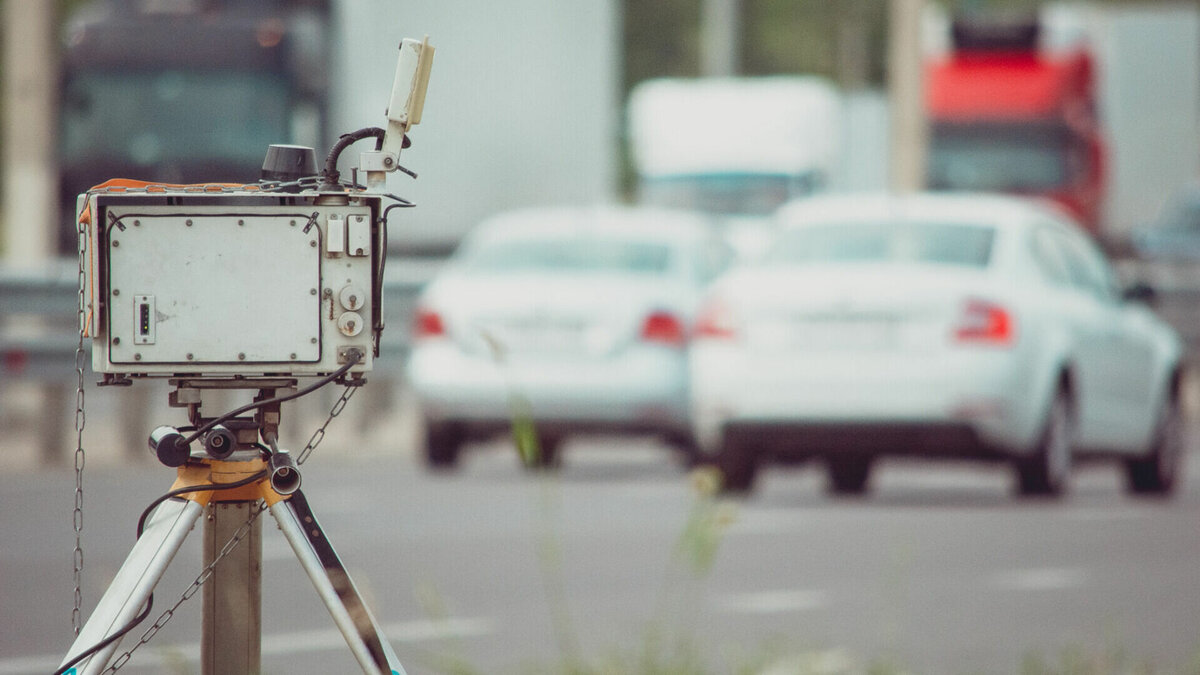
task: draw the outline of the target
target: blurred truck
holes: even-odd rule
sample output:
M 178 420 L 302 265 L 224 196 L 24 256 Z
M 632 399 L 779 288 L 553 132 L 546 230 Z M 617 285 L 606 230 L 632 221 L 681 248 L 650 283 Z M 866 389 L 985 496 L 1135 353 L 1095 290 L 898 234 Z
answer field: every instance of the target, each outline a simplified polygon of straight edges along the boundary
M 777 76 L 752 78 L 653 79 L 637 84 L 631 92 L 628 105 L 629 148 L 637 178 L 637 202 L 653 205 L 698 210 L 719 217 L 731 243 L 740 253 L 754 255 L 765 243 L 767 216 L 785 201 L 824 189 L 839 160 L 841 96 L 827 80 L 813 76 Z
M 73 213 L 76 195 L 110 178 L 123 177 L 170 183 L 257 181 L 268 144 L 286 142 L 319 147 L 325 136 L 329 0 L 98 0 L 82 5 L 66 20 L 61 103 L 60 194 L 65 215 Z M 58 234 L 58 253 L 74 254 L 77 240 L 71 217 L 65 216 Z
M 1081 43 L 1052 49 L 1040 41 L 1042 27 L 1037 20 L 1005 21 L 959 20 L 951 26 L 951 50 L 928 61 L 926 68 L 926 106 L 930 127 L 927 185 L 930 189 L 992 191 L 1051 198 L 1066 207 L 1095 235 L 1101 235 L 1101 219 L 1105 196 L 1106 145 L 1097 110 L 1097 87 L 1092 55 Z

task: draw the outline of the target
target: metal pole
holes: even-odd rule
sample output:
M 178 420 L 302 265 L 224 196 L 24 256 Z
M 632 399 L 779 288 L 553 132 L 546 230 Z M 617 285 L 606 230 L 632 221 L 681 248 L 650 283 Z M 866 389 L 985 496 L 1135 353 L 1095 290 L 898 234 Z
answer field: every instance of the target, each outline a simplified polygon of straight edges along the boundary
M 924 108 L 921 37 L 921 22 L 924 0 L 890 0 L 889 28 L 888 81 L 891 114 L 890 135 L 890 185 L 894 192 L 910 192 L 922 189 L 925 183 L 926 157 L 928 137 Z
M 225 673 L 261 673 L 261 568 L 262 564 L 261 519 L 255 519 L 244 539 L 221 559 L 214 569 L 211 578 L 203 585 L 203 607 L 201 653 L 201 672 L 205 675 L 217 675 Z M 203 564 L 205 569 L 220 556 L 223 548 L 246 522 L 252 510 L 259 507 L 256 501 L 211 502 L 205 520 Z

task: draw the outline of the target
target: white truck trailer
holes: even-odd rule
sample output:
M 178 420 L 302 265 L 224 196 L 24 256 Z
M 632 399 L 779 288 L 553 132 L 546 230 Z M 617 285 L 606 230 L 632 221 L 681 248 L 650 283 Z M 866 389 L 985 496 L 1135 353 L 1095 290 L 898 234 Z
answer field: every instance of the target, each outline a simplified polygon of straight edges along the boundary
M 700 210 L 720 218 L 738 252 L 753 255 L 765 244 L 766 217 L 786 200 L 825 189 L 841 156 L 840 126 L 841 96 L 833 85 L 817 76 L 773 76 L 750 78 L 653 79 L 639 84 L 631 92 L 627 111 L 630 149 L 637 176 L 637 198 L 640 203 Z

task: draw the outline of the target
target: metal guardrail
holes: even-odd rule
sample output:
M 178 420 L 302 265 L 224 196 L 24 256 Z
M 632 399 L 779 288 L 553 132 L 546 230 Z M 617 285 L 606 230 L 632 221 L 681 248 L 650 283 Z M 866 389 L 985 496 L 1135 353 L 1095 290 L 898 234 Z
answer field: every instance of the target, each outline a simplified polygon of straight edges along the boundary
M 74 261 L 57 261 L 38 269 L 31 270 L 0 266 L 0 382 L 14 378 L 51 383 L 75 382 L 76 376 L 73 366 L 77 343 L 77 270 Z M 1200 361 L 1200 261 L 1148 261 L 1125 259 L 1116 264 L 1119 275 L 1127 281 L 1142 280 L 1158 289 L 1157 312 L 1178 330 L 1189 346 L 1192 364 Z M 392 257 L 388 260 L 384 282 L 384 327 L 380 357 L 375 368 L 383 374 L 399 375 L 408 350 L 412 315 L 418 293 L 443 263 L 442 259 Z M 95 381 L 89 371 L 88 381 Z
M 76 382 L 77 375 L 74 369 L 75 355 L 78 344 L 78 276 L 74 261 L 56 261 L 36 269 L 26 269 L 0 265 L 0 384 L 7 378 L 49 383 Z M 393 258 L 388 261 L 384 277 L 383 296 L 385 329 L 380 343 L 381 357 L 376 363 L 376 369 L 397 375 L 407 353 L 412 313 L 417 295 L 441 264 L 441 260 Z M 90 348 L 86 381 L 95 381 L 90 369 Z

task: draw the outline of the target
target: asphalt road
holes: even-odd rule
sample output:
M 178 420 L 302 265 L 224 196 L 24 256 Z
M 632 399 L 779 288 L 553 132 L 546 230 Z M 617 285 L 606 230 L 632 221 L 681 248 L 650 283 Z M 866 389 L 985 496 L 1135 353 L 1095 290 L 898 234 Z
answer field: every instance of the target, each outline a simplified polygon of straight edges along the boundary
M 716 505 L 699 499 L 687 476 L 660 447 L 645 443 L 593 439 L 566 446 L 566 468 L 554 479 L 540 480 L 521 471 L 502 443 L 471 455 L 460 473 L 430 477 L 404 452 L 364 453 L 328 444 L 304 468 L 304 491 L 410 673 L 560 673 L 572 656 L 632 674 L 644 653 L 693 659 L 678 672 L 737 672 L 740 667 L 770 661 L 783 673 L 846 673 L 861 672 L 951 674 L 1017 673 L 1038 660 L 1055 667 L 1086 659 L 1102 665 L 1094 673 L 1117 673 L 1121 664 L 1153 663 L 1156 673 L 1197 672 L 1200 653 L 1200 457 L 1193 456 L 1183 491 L 1171 502 L 1126 497 L 1114 467 L 1096 466 L 1078 471 L 1071 494 L 1060 502 L 1015 500 L 1003 468 L 937 464 L 885 464 L 866 500 L 833 499 L 824 495 L 820 473 L 805 467 L 769 470 L 758 493 L 746 501 Z M 9 470 L 0 480 L 0 674 L 51 672 L 71 642 L 73 474 L 65 470 Z M 268 522 L 264 530 L 263 664 L 265 673 L 351 673 L 359 670 L 280 533 Z M 172 471 L 147 463 L 111 462 L 88 468 L 86 483 L 84 610 L 90 610 L 127 553 L 142 506 L 170 487 Z M 196 672 L 201 607 L 193 598 L 122 671 L 131 673 Z M 194 531 L 158 588 L 158 608 L 172 604 L 200 570 L 200 534 Z

